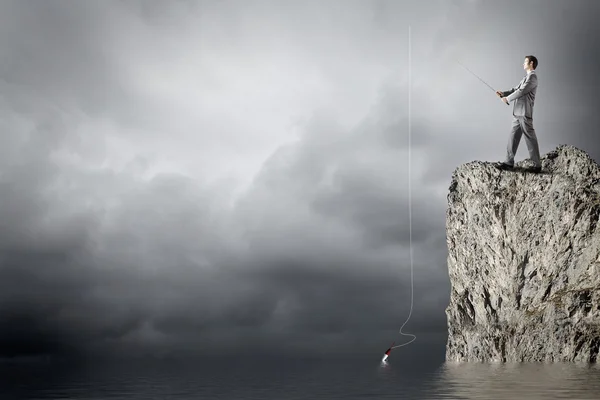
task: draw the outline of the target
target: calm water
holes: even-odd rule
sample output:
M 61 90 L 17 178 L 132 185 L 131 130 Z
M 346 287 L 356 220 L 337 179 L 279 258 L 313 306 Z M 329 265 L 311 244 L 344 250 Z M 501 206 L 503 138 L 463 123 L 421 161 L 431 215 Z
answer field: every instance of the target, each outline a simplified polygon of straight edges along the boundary
M 0 366 L 0 399 L 147 399 L 551 399 L 600 399 L 600 367 L 595 365 L 541 364 L 475 364 L 415 363 L 390 360 L 389 365 L 383 366 L 373 359 L 329 360 L 300 360 L 296 359 L 278 360 L 216 360 L 181 363 L 158 363 L 82 366 L 64 365 L 4 364 Z

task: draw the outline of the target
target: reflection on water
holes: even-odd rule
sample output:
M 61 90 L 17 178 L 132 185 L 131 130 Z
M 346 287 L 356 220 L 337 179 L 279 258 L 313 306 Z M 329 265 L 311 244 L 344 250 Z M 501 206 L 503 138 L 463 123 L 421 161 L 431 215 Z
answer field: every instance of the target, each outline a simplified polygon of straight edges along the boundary
M 156 362 L 81 365 L 77 364 L 41 364 L 21 365 L 0 363 L 0 400 L 44 399 L 113 400 L 162 399 L 185 400 L 208 399 L 263 400 L 328 399 L 360 400 L 383 399 L 595 399 L 600 399 L 600 368 L 596 365 L 568 364 L 516 364 L 444 363 L 398 353 L 389 364 L 380 365 L 379 353 L 371 358 L 343 359 L 327 358 L 308 360 L 294 358 L 275 360 L 247 358 L 210 359 L 178 363 Z
M 514 399 L 518 398 L 537 399 L 600 399 L 600 367 L 596 364 L 546 364 L 542 363 L 528 364 L 511 364 L 457 363 L 446 363 L 439 370 L 436 378 L 432 380 L 431 398 L 474 399 Z

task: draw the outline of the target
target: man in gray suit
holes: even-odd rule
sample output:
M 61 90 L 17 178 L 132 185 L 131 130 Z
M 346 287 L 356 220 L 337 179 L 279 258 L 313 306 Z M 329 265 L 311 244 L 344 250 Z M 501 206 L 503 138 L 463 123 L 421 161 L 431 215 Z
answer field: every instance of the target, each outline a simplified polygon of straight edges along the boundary
M 538 143 L 533 124 L 533 113 L 535 97 L 538 84 L 537 75 L 535 71 L 538 64 L 537 57 L 530 55 L 525 57 L 523 65 L 526 75 L 517 86 L 507 91 L 497 91 L 496 94 L 507 104 L 513 100 L 513 120 L 512 127 L 507 147 L 507 152 L 505 161 L 498 164 L 498 168 L 502 170 L 509 170 L 513 168 L 515 155 L 522 135 L 524 135 L 530 158 L 534 165 L 532 172 L 541 172 L 541 163 Z

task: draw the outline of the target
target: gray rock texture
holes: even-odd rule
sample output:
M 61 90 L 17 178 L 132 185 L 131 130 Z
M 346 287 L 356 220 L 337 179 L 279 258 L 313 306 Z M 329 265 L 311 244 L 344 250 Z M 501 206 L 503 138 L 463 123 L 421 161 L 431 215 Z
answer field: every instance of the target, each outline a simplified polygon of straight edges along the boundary
M 448 195 L 447 226 L 448 265 L 451 288 L 450 303 L 446 310 L 449 334 L 446 350 L 446 361 L 520 362 L 597 362 L 600 344 L 600 168 L 585 152 L 572 146 L 562 145 L 542 157 L 543 171 L 539 173 L 520 171 L 500 171 L 489 162 L 476 161 L 459 166 L 454 172 Z M 523 161 L 515 165 L 523 168 Z

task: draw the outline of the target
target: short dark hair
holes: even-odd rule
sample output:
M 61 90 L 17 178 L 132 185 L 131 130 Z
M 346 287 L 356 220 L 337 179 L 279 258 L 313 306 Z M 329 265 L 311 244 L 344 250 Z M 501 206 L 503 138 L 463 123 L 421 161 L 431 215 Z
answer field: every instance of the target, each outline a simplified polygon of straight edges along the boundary
M 529 63 L 533 62 L 533 69 L 536 69 L 538 64 L 538 61 L 536 57 L 532 55 L 529 55 L 525 57 L 529 60 Z

